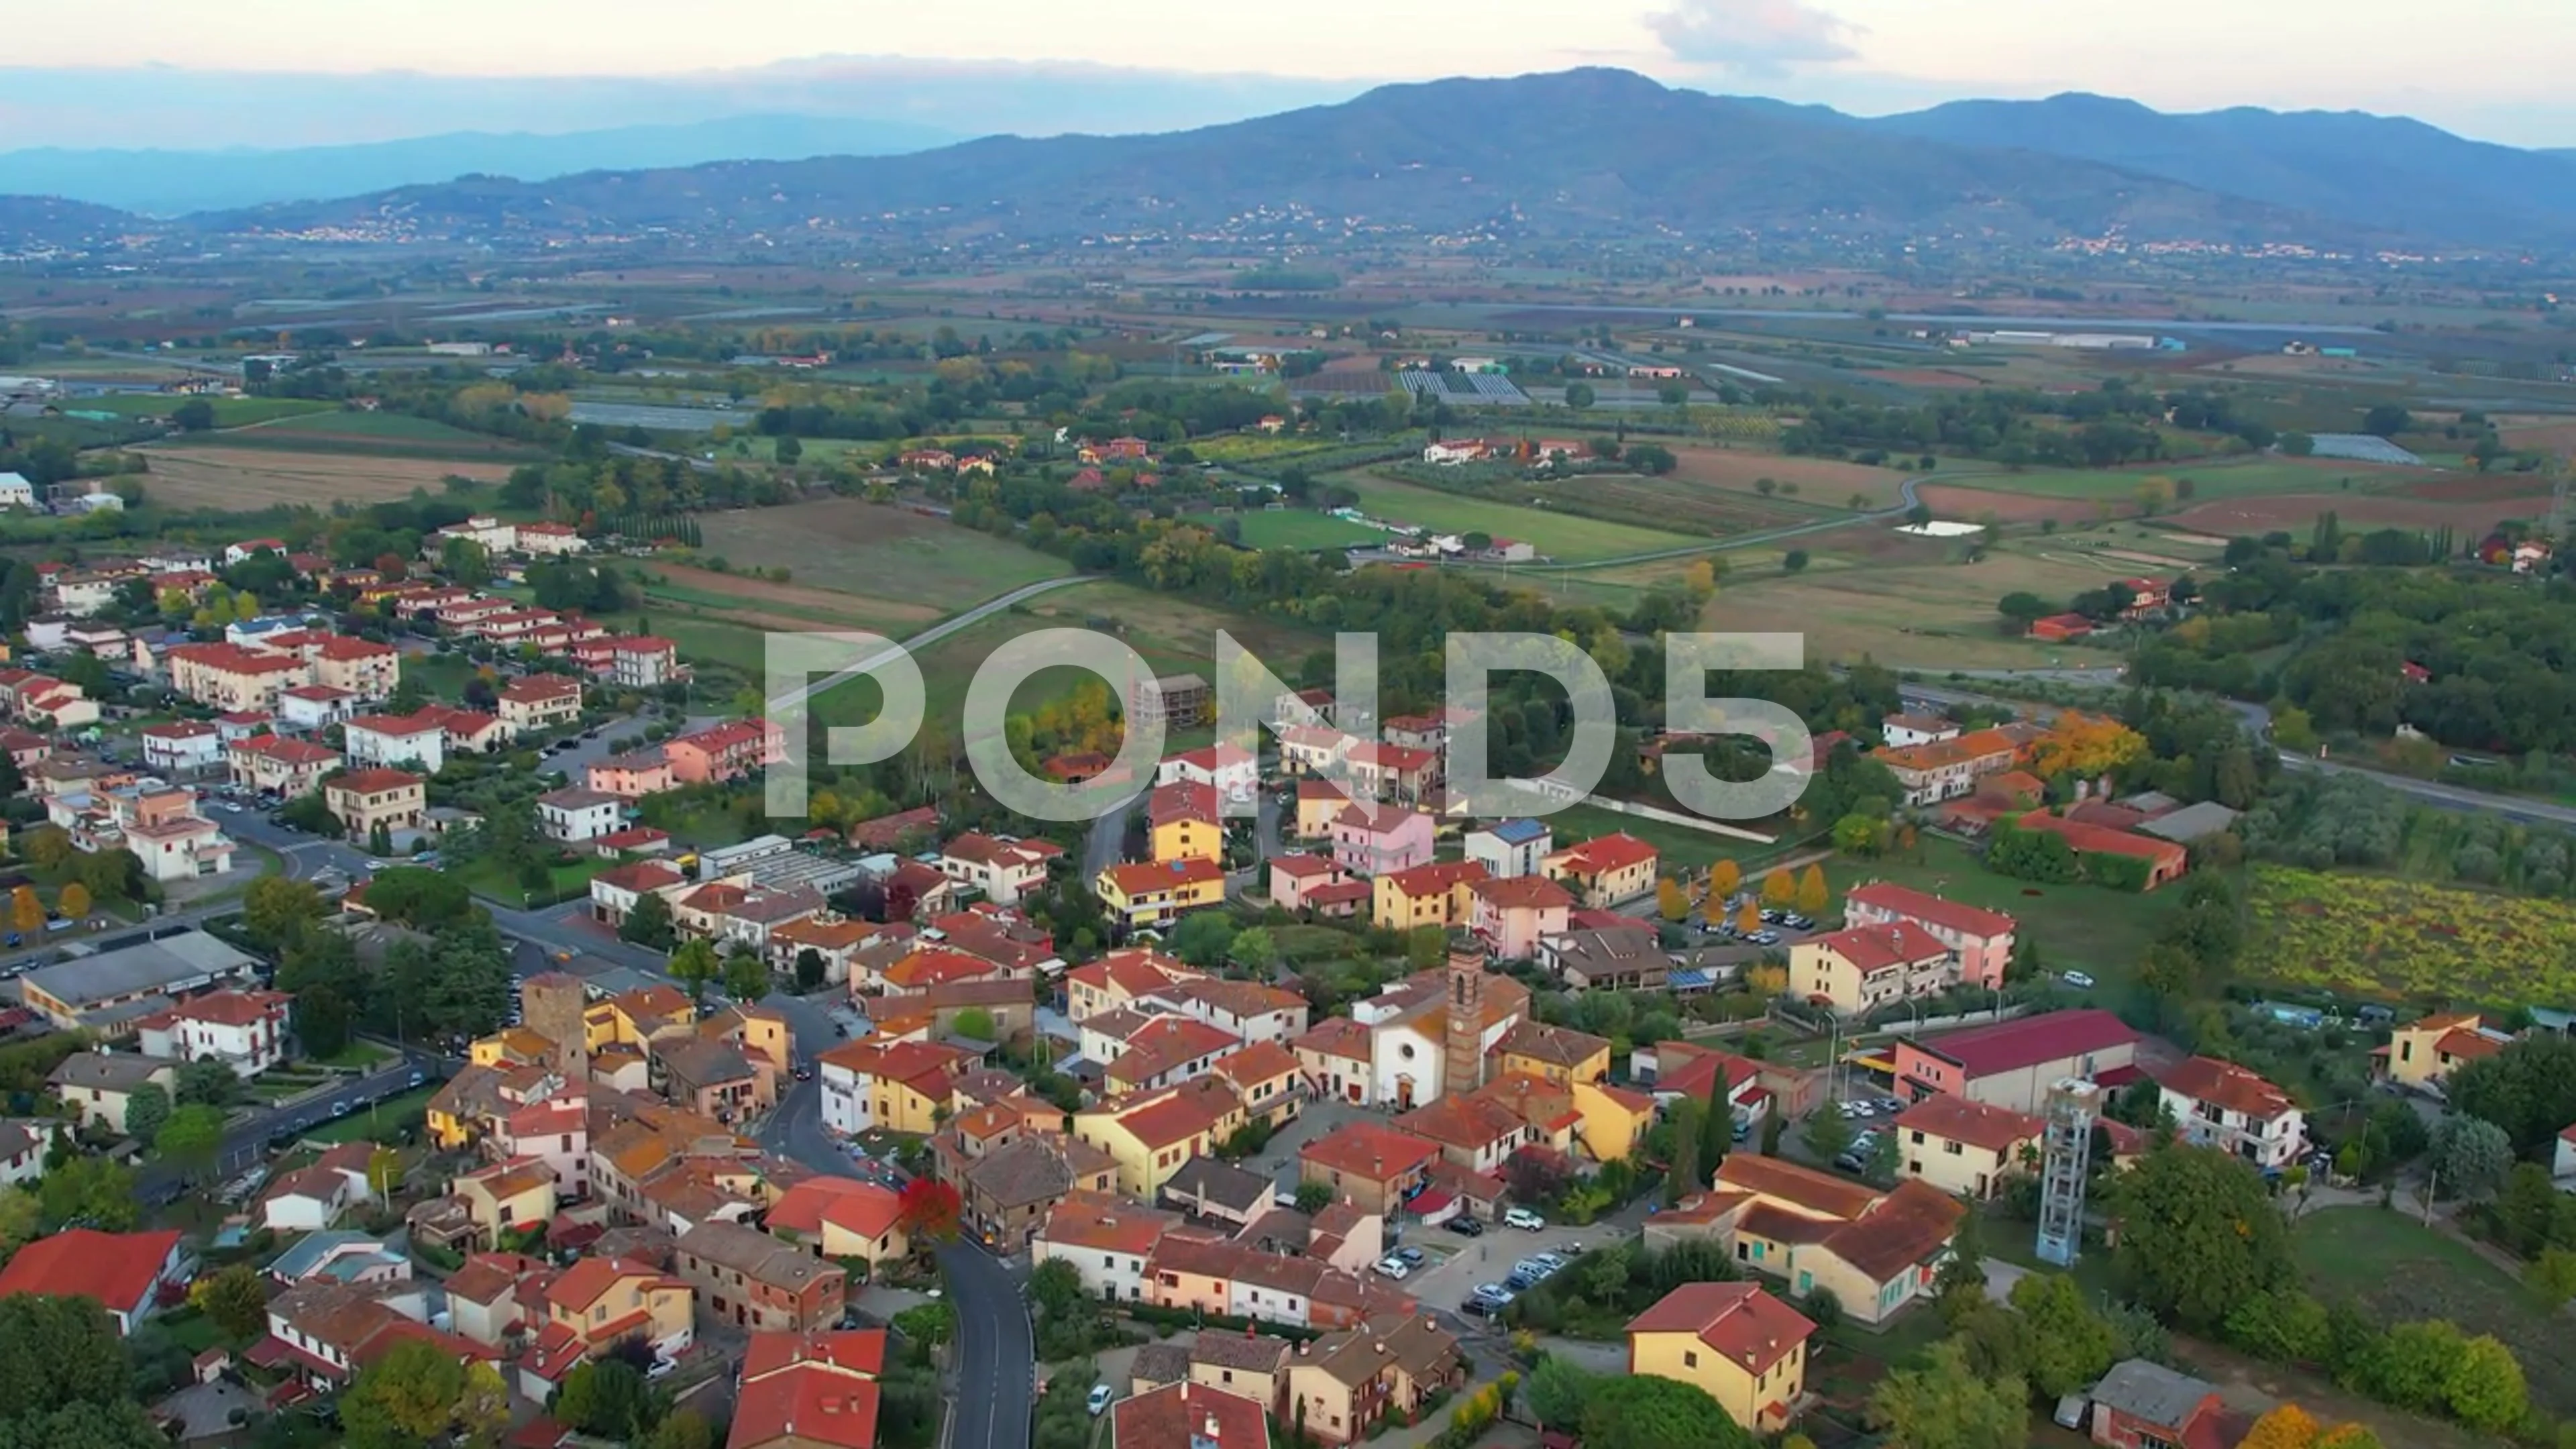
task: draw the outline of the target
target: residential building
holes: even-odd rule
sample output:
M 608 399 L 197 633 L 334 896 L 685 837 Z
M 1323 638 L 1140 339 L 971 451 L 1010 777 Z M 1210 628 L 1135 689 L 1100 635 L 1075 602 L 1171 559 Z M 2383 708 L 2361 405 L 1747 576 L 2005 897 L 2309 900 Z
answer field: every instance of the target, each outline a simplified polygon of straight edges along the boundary
M 828 1333 L 752 1335 L 742 1366 L 740 1392 L 726 1449 L 875 1449 L 881 1390 L 876 1380 L 884 1365 L 887 1333 L 881 1328 Z
M 1539 939 L 1535 960 L 1573 990 L 1615 989 L 1628 990 L 1657 990 L 1665 988 L 1672 968 L 1652 926 L 1640 921 L 1631 925 L 1570 930 Z
M 1255 756 L 1230 742 L 1220 742 L 1210 746 L 1169 756 L 1157 764 L 1156 786 L 1191 783 L 1213 788 L 1220 796 L 1231 799 L 1248 799 L 1258 781 L 1258 764 Z
M 289 800 L 318 790 L 324 777 L 342 766 L 343 758 L 339 752 L 306 740 L 264 734 L 232 742 L 225 751 L 232 781 L 237 786 L 273 793 Z
M 2513 1039 L 2501 1029 L 2489 1025 L 2476 1013 L 2434 1014 L 2392 1029 L 2390 1044 L 2374 1051 L 2377 1068 L 2387 1081 L 2418 1091 L 2440 1092 L 2446 1079 L 2461 1065 L 2497 1054 Z
M 673 1358 L 693 1344 L 692 1285 L 638 1260 L 590 1255 L 575 1261 L 538 1292 L 544 1315 L 518 1364 L 518 1387 L 523 1394 L 541 1400 L 555 1392 L 576 1365 L 603 1357 L 627 1338 L 639 1340 L 659 1358 Z
M 1154 1201 L 1165 1183 L 1194 1156 L 1209 1156 L 1248 1120 L 1231 1084 L 1214 1077 L 1201 1077 L 1170 1087 L 1075 1112 L 1072 1127 L 1074 1137 L 1106 1154 L 1115 1164 L 1116 1190 L 1131 1199 Z
M 1852 926 L 1795 941 L 1790 949 L 1790 990 L 1812 1004 L 1830 1007 L 1837 1015 L 1857 1016 L 1889 1004 L 1937 994 L 1959 984 L 1952 949 L 1909 919 L 1885 924 Z
M 1906 922 L 1926 932 L 1949 948 L 1955 959 L 1959 983 L 1992 989 L 2001 985 L 2013 951 L 2016 923 L 2010 915 L 1966 905 L 1908 887 L 1875 881 L 1849 890 L 1843 901 L 1847 926 L 1874 926 Z
M 268 990 L 223 989 L 188 998 L 169 1008 L 134 1022 L 143 1055 L 182 1061 L 212 1059 L 224 1062 L 239 1078 L 253 1078 L 279 1063 L 284 1057 L 291 996 Z
M 1282 909 L 1293 912 L 1313 908 L 1310 893 L 1351 882 L 1353 878 L 1332 857 L 1302 852 L 1289 852 L 1268 857 L 1268 891 L 1271 901 Z M 1370 888 L 1362 884 L 1359 889 L 1364 896 Z
M 536 803 L 540 830 L 547 838 L 566 843 L 584 843 L 613 833 L 622 827 L 624 802 L 615 795 L 571 786 L 538 796 Z
M 2135 1079 L 2138 1033 L 2108 1011 L 2090 1008 L 2047 1013 L 1940 1035 L 1897 1038 L 1892 1050 L 1893 1075 L 1899 1092 L 1915 1100 L 1943 1092 L 2026 1113 L 2039 1113 L 2053 1084 L 2071 1076 L 2113 1088 Z
M 831 1131 L 850 1136 L 878 1129 L 926 1135 L 936 1130 L 950 1103 L 955 1077 L 973 1057 L 962 1049 L 929 1042 L 882 1042 L 863 1040 L 841 1044 L 816 1057 L 824 1123 Z
M 1541 941 L 1565 932 L 1574 897 L 1563 886 L 1541 874 L 1470 882 L 1467 928 L 1496 960 L 1529 961 L 1539 953 Z
M 308 632 L 296 649 L 312 668 L 312 685 L 343 691 L 354 699 L 372 701 L 390 698 L 398 687 L 401 655 L 391 644 L 334 634 Z
M 1341 762 L 1355 791 L 1365 798 L 1406 803 L 1421 803 L 1427 799 L 1440 780 L 1440 756 L 1437 751 L 1365 740 L 1347 749 Z
M 1494 879 L 1512 879 L 1542 874 L 1542 863 L 1552 850 L 1553 832 L 1543 821 L 1523 818 L 1500 821 L 1468 831 L 1463 838 L 1464 859 L 1481 864 Z
M 1300 1182 L 1322 1183 L 1364 1211 L 1392 1216 L 1416 1190 L 1428 1184 L 1433 1165 L 1443 1156 L 1443 1144 L 1364 1118 L 1346 1123 L 1304 1145 L 1299 1152 Z
M 150 822 L 137 822 L 124 827 L 122 844 L 142 862 L 145 873 L 152 879 L 166 883 L 230 872 L 236 844 L 213 822 L 191 815 Z
M 184 1281 L 186 1261 L 181 1233 L 175 1229 L 114 1234 L 84 1227 L 72 1227 L 41 1236 L 19 1248 L 0 1271 L 0 1298 L 22 1295 L 90 1299 L 106 1311 L 121 1336 L 128 1336 L 152 1309 L 163 1286 Z
M 581 714 L 583 691 L 579 680 L 569 675 L 535 673 L 511 680 L 499 693 L 498 708 L 501 719 L 513 734 L 532 733 L 576 722 Z
M 1944 1093 L 1922 1098 L 1903 1110 L 1886 1129 L 1894 1133 L 1899 1147 L 1898 1170 L 1900 1177 L 1921 1181 L 1945 1193 L 1981 1202 L 1999 1197 L 2014 1176 L 2035 1174 L 2045 1123 L 2039 1116 Z
M 964 1129 L 977 1123 L 978 1113 L 970 1113 L 949 1130 L 931 1139 L 938 1177 L 959 1190 L 965 1221 L 983 1243 L 1013 1253 L 1029 1246 L 1056 1203 L 1075 1190 L 1105 1196 L 1117 1192 L 1119 1163 L 1105 1152 L 1079 1139 L 1009 1124 L 1001 1126 L 988 1145 L 975 1145 Z
M 606 672 L 613 683 L 623 688 L 634 689 L 655 688 L 683 677 L 675 642 L 658 636 L 629 636 L 609 640 Z
M 1655 848 L 1623 832 L 1586 841 L 1546 856 L 1540 865 L 1544 875 L 1567 886 L 1585 909 L 1607 910 L 1653 891 L 1659 858 Z
M 1429 863 L 1379 876 L 1373 883 L 1372 923 L 1384 929 L 1403 931 L 1429 926 L 1446 929 L 1465 926 L 1470 910 L 1470 886 L 1485 878 L 1485 868 L 1474 861 Z
M 1122 863 L 1101 871 L 1094 887 L 1113 922 L 1129 930 L 1164 927 L 1188 911 L 1223 903 L 1225 879 L 1222 867 L 1212 860 L 1188 859 L 1165 862 Z
M 1162 1387 L 1115 1401 L 1111 1410 L 1111 1442 L 1119 1449 L 1270 1449 L 1271 1439 L 1265 1403 L 1196 1383 L 1183 1383 Z
M 613 867 L 594 876 L 589 885 L 593 918 L 606 926 L 622 926 L 645 895 L 658 896 L 667 904 L 691 886 L 688 878 L 675 867 L 664 862 L 647 860 Z
M 913 1249 L 902 1223 L 903 1205 L 899 1193 L 876 1183 L 835 1176 L 815 1176 L 793 1184 L 770 1208 L 765 1225 L 771 1234 L 805 1246 L 817 1256 L 836 1261 L 861 1260 L 875 1268 L 901 1262 Z
M 426 783 L 421 776 L 396 768 L 357 769 L 324 782 L 324 803 L 353 839 L 367 839 L 380 825 L 388 831 L 418 829 L 426 819 Z
M 1244 1045 L 1232 1032 L 1185 1016 L 1157 1015 L 1130 1022 L 1122 1019 L 1131 1013 L 1111 1013 L 1091 1019 L 1082 1029 L 1085 1056 L 1103 1063 L 1103 1079 L 1109 1095 L 1116 1097 L 1173 1086 L 1206 1074 L 1218 1060 Z
M 1053 842 L 967 833 L 954 837 L 942 847 L 938 864 L 942 873 L 962 888 L 980 891 L 988 901 L 1005 906 L 1017 905 L 1023 897 L 1045 887 L 1049 865 L 1064 854 Z
M 659 746 L 621 753 L 586 766 L 584 783 L 588 789 L 627 800 L 633 800 L 670 790 L 674 784 L 670 762 Z
M 2216 1449 L 2238 1441 L 2240 1425 L 2230 1423 L 2219 1389 L 2213 1384 L 2144 1359 L 2129 1359 L 2116 1364 L 2086 1393 L 2091 1410 L 2088 1437 L 2095 1444 L 2112 1449 Z
M 2155 1074 L 2164 1106 L 2172 1112 L 2184 1140 L 2217 1148 L 2269 1172 L 2287 1168 L 2306 1148 L 2304 1115 L 2287 1093 L 2258 1074 L 2238 1065 L 2205 1056 L 2192 1056 Z
M 327 685 L 311 684 L 280 690 L 275 720 L 277 729 L 302 734 L 317 734 L 335 725 L 341 725 L 355 716 L 358 697 L 346 690 Z
M 172 774 L 190 774 L 215 768 L 222 763 L 221 733 L 213 724 L 194 721 L 143 726 L 138 732 L 145 765 L 153 769 Z
M 165 1093 L 175 1084 L 178 1061 L 134 1053 L 75 1052 L 62 1060 L 47 1077 L 48 1085 L 80 1127 L 99 1126 L 122 1136 L 126 1129 L 126 1112 L 133 1094 L 147 1084 L 160 1087 Z
M 463 1202 L 483 1247 L 500 1247 L 506 1235 L 543 1227 L 553 1219 L 557 1203 L 557 1181 L 551 1169 L 538 1162 L 512 1163 L 506 1162 L 458 1175 L 451 1181 L 449 1194 Z
M 545 523 L 519 524 L 515 530 L 515 546 L 518 551 L 532 555 L 561 555 L 578 554 L 587 551 L 588 542 L 577 529 L 569 525 Z
M 1200 723 L 1212 713 L 1215 702 L 1214 690 L 1204 679 L 1193 673 L 1181 673 L 1137 681 L 1130 687 L 1125 716 L 1131 725 L 1142 726 L 1158 722 L 1186 727 Z
M 1289 1418 L 1321 1444 L 1351 1444 L 1369 1437 L 1390 1414 L 1418 1423 L 1430 1399 L 1465 1380 L 1458 1343 L 1426 1311 L 1375 1312 L 1363 1323 L 1320 1338 L 1285 1361 L 1283 1378 Z M 1260 1364 L 1251 1340 L 1236 1340 L 1217 1347 L 1209 1333 L 1200 1335 L 1206 1349 L 1193 1349 L 1191 1373 L 1194 1383 L 1204 1385 L 1225 1370 L 1244 1375 L 1228 1358 Z M 1202 1353 L 1218 1362 L 1213 1371 L 1200 1367 Z M 1257 1387 L 1264 1379 L 1244 1379 Z
M 1220 815 L 1218 791 L 1213 786 L 1184 780 L 1156 787 L 1147 798 L 1147 814 L 1151 855 L 1158 864 L 1191 859 L 1222 863 L 1224 851 L 1224 828 Z
M 1443 1157 L 1472 1174 L 1497 1174 L 1512 1155 L 1537 1140 L 1537 1134 L 1512 1108 L 1477 1091 L 1446 1094 L 1399 1116 L 1394 1123 L 1395 1130 L 1437 1145 Z M 1351 1200 L 1368 1205 L 1358 1194 Z
M 1906 805 L 1920 807 L 1968 795 L 1983 777 L 2013 768 L 2020 758 L 2023 742 L 2014 731 L 1999 727 L 1970 732 L 1953 738 L 1905 747 L 1882 747 L 1870 753 L 1893 773 L 1904 793 Z
M 1420 808 L 1371 801 L 1348 804 L 1331 820 L 1332 859 L 1341 870 L 1363 877 L 1374 878 L 1432 863 L 1435 831 L 1432 815 Z
M 343 749 L 352 765 L 411 768 L 432 776 L 444 766 L 446 751 L 445 722 L 428 709 L 409 716 L 369 715 L 352 718 L 343 725 Z
M 1109 952 L 1096 961 L 1066 973 L 1068 1018 L 1078 1026 L 1094 1014 L 1126 1007 L 1142 998 L 1172 986 L 1211 979 L 1174 958 L 1150 950 L 1132 949 Z
M 1627 1325 L 1628 1374 L 1666 1378 L 1703 1389 L 1746 1431 L 1766 1436 L 1781 1430 L 1800 1407 L 1805 1394 L 1806 1346 L 1818 1326 L 1756 1284 L 1739 1281 L 1681 1284 Z
M 1955 722 L 1944 718 L 1898 713 L 1885 716 L 1881 723 L 1880 732 L 1885 746 L 1897 749 L 1942 742 L 1959 738 L 1964 730 Z
M 2090 857 L 2111 857 L 2133 862 L 2140 876 L 2139 890 L 2151 890 L 2182 876 L 2188 868 L 2188 850 L 2181 844 L 2136 832 L 2053 814 L 2043 810 L 2020 815 L 2013 823 L 2015 829 L 2045 831 L 2062 837 L 2080 860 Z
M 1205 1332 L 1195 1335 L 1187 1350 L 1186 1382 L 1238 1395 L 1275 1408 L 1286 1400 L 1291 1360 L 1297 1356 L 1287 1339 L 1250 1332 L 1242 1334 Z
M 1145 1299 L 1145 1265 L 1157 1241 L 1183 1221 L 1178 1214 L 1090 1193 L 1070 1193 L 1054 1206 L 1031 1246 L 1032 1264 L 1061 1260 L 1071 1264 L 1081 1278 L 1085 1291 L 1106 1302 L 1139 1302 Z
M 701 1308 L 712 1321 L 758 1332 L 811 1333 L 832 1327 L 845 1309 L 846 1273 L 838 1266 L 734 1221 L 703 1221 L 678 1236 L 676 1274 L 696 1290 Z
M 313 667 L 299 655 L 248 648 L 227 642 L 173 646 L 165 655 L 171 689 L 185 698 L 219 711 L 272 713 L 282 690 L 316 682 Z
M 88 1030 L 101 1035 L 124 1035 L 135 1018 L 149 1014 L 182 994 L 249 977 L 256 961 L 212 935 L 189 931 L 31 970 L 18 979 L 23 1004 L 60 1028 Z
M 774 721 L 756 718 L 730 721 L 690 734 L 675 737 L 663 743 L 662 752 L 669 762 L 673 785 L 719 783 L 741 778 L 784 758 L 784 734 Z
M 1707 1227 L 1742 1265 L 1787 1282 L 1794 1297 L 1804 1297 L 1820 1286 L 1832 1292 L 1848 1316 L 1863 1324 L 1882 1324 L 1918 1300 L 1929 1298 L 1964 1209 L 1958 1201 L 1919 1180 L 1905 1180 L 1887 1193 L 1779 1158 L 1735 1152 L 1718 1167 L 1712 1197 L 1726 1206 Z
M 415 1279 L 356 1283 L 310 1280 L 269 1301 L 268 1335 L 242 1353 L 244 1363 L 292 1376 L 309 1392 L 329 1392 L 345 1387 L 363 1365 L 372 1363 L 396 1342 L 422 1341 L 460 1360 L 492 1361 L 498 1351 L 430 1326 L 427 1287 Z

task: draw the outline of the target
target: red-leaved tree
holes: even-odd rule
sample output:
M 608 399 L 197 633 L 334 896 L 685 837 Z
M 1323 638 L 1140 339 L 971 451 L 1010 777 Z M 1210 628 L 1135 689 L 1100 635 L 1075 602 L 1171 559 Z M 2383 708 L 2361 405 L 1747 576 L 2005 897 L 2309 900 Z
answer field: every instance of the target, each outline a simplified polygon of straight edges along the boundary
M 952 1186 L 929 1177 L 915 1177 L 900 1192 L 898 1224 L 915 1243 L 952 1241 L 958 1233 L 962 1214 L 960 1196 Z

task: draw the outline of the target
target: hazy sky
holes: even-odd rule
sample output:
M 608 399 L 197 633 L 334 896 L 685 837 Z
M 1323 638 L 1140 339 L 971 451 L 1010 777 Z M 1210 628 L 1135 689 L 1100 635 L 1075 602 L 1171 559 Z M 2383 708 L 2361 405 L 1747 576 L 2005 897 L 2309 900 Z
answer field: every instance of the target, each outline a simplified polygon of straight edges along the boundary
M 1965 95 L 2030 96 L 2077 88 L 2131 96 L 2168 110 L 2247 104 L 2403 112 L 2497 141 L 2576 146 L 2576 102 L 2564 88 L 2576 69 L 2576 0 L 2451 0 L 2433 12 L 2394 0 L 1673 0 L 1310 0 L 1294 6 L 1243 7 L 1188 0 L 771 0 L 739 11 L 692 0 L 88 0 L 73 21 L 12 28 L 10 67 L 170 66 L 196 69 L 351 72 L 398 69 L 453 76 L 678 75 L 829 54 L 1084 62 L 1191 72 L 1254 73 L 1347 82 L 1552 69 L 1590 63 L 1631 66 L 1670 81 L 1886 112 Z

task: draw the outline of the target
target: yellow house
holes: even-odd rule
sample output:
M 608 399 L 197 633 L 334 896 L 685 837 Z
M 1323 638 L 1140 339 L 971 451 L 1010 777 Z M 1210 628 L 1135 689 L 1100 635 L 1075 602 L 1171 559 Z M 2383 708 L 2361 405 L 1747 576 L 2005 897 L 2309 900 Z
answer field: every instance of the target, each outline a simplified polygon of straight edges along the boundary
M 1720 1165 L 1713 1182 L 1717 1194 L 1734 1197 L 1734 1205 L 1713 1225 L 1739 1264 L 1787 1282 L 1793 1297 L 1804 1297 L 1820 1287 L 1832 1292 L 1848 1317 L 1863 1324 L 1883 1324 L 1916 1300 L 1930 1297 L 1965 1208 L 1955 1199 L 1919 1180 L 1905 1180 L 1888 1193 L 1783 1159 L 1734 1152 Z
M 1100 872 L 1094 887 L 1107 912 L 1130 929 L 1160 928 L 1190 910 L 1222 904 L 1224 897 L 1225 874 L 1214 859 L 1178 859 L 1167 861 L 1116 864 Z
M 1324 839 L 1330 837 L 1332 823 L 1352 802 L 1350 796 L 1339 786 L 1328 781 L 1310 779 L 1298 781 L 1295 835 L 1300 840 Z
M 2507 1034 L 2487 1027 L 2476 1013 L 2433 1015 L 2393 1030 L 2389 1046 L 2373 1054 L 2382 1058 L 2380 1067 L 2387 1080 L 2418 1091 L 2434 1087 L 2461 1064 L 2498 1053 L 2511 1039 Z
M 2013 1176 L 2032 1172 L 2045 1124 L 2035 1116 L 1949 1094 L 1935 1094 L 1908 1107 L 1891 1124 L 1899 1149 L 1899 1175 L 1925 1183 L 1947 1194 L 1985 1202 L 1999 1195 Z
M 1492 1052 L 1499 1057 L 1501 1070 L 1507 1073 L 1524 1073 L 1560 1086 L 1601 1081 L 1608 1075 L 1613 1044 L 1608 1040 L 1563 1027 L 1546 1025 L 1524 1018 L 1512 1026 L 1497 1042 Z
M 1298 1110 L 1297 1082 L 1302 1068 L 1295 1052 L 1276 1041 L 1257 1041 L 1217 1060 L 1209 1070 L 1232 1087 L 1249 1120 L 1257 1120 L 1275 1128 L 1293 1118 Z
M 588 1351 L 601 1351 L 628 1337 L 639 1337 L 657 1348 L 684 1349 L 693 1340 L 693 1291 L 688 1283 L 633 1260 L 591 1257 L 578 1260 L 547 1287 L 544 1294 L 548 1327 L 539 1344 L 552 1340 L 577 1341 Z
M 642 1047 L 663 1035 L 693 1029 L 697 1019 L 694 1005 L 686 994 L 670 986 L 654 985 L 628 991 L 590 1005 L 584 1012 L 587 1051 L 594 1054 L 611 1045 Z
M 1790 951 L 1790 991 L 1807 1001 L 1828 1005 L 1840 1015 L 1856 1015 L 1894 1002 L 1935 994 L 1959 982 L 1957 958 L 1948 945 L 1911 920 L 1852 926 L 1797 942 Z
M 1471 907 L 1471 886 L 1488 878 L 1487 868 L 1477 861 L 1437 862 L 1380 875 L 1374 882 L 1372 922 L 1381 928 L 1402 931 L 1424 926 L 1444 928 L 1466 925 Z
M 846 1043 L 816 1058 L 827 1092 L 826 1124 L 845 1131 L 881 1130 L 927 1136 L 936 1131 L 948 1115 L 957 1077 L 975 1058 L 962 1049 L 924 1040 L 882 1041 L 873 1039 Z M 830 1108 L 829 1096 L 837 1092 L 855 1100 L 855 1114 L 846 1118 Z
M 486 1243 L 497 1244 L 501 1234 L 544 1225 L 552 1219 L 556 1206 L 556 1179 L 550 1166 L 537 1158 L 522 1163 L 504 1164 L 460 1176 L 451 1183 L 451 1194 L 463 1201 Z
M 554 1060 L 556 1044 L 543 1034 L 523 1025 L 508 1027 L 498 1033 L 473 1041 L 469 1048 L 469 1060 L 473 1065 L 498 1068 L 520 1066 L 544 1065 Z
M 1077 1112 L 1073 1120 L 1074 1137 L 1108 1155 L 1116 1164 L 1117 1187 L 1123 1195 L 1148 1203 L 1157 1199 L 1161 1186 L 1194 1156 L 1214 1156 L 1216 1147 L 1248 1121 L 1232 1087 L 1220 1078 L 1208 1075 L 1167 1089 Z
M 1148 804 L 1153 859 L 1160 864 L 1184 860 L 1222 861 L 1223 833 L 1215 786 L 1183 780 L 1157 787 L 1151 794 Z
M 1604 1082 L 1576 1082 L 1572 1088 L 1573 1106 L 1582 1119 L 1578 1132 L 1594 1160 L 1605 1163 L 1627 1159 L 1656 1120 L 1656 1102 L 1651 1096 Z
M 1739 1281 L 1682 1284 L 1628 1325 L 1629 1374 L 1661 1377 L 1697 1386 L 1716 1400 L 1739 1425 L 1756 1434 L 1768 1435 L 1786 1425 L 1805 1394 L 1806 1342 L 1817 1326 L 1759 1286 Z
M 1541 863 L 1541 872 L 1574 893 L 1581 907 L 1604 910 L 1648 893 L 1654 888 L 1659 857 L 1653 846 L 1623 832 L 1582 842 L 1546 856 Z

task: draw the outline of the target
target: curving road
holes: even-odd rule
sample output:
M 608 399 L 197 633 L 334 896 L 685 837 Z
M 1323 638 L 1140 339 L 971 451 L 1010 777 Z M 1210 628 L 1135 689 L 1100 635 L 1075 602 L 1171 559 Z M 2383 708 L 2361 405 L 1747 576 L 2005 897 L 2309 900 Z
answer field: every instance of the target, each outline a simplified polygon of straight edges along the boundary
M 774 718 L 784 712 L 800 710 L 816 695 L 880 668 L 897 656 L 932 645 L 1017 604 L 1052 591 L 1099 580 L 1091 575 L 1077 574 L 1030 583 L 927 628 L 830 675 L 809 680 L 766 701 L 768 713 Z

